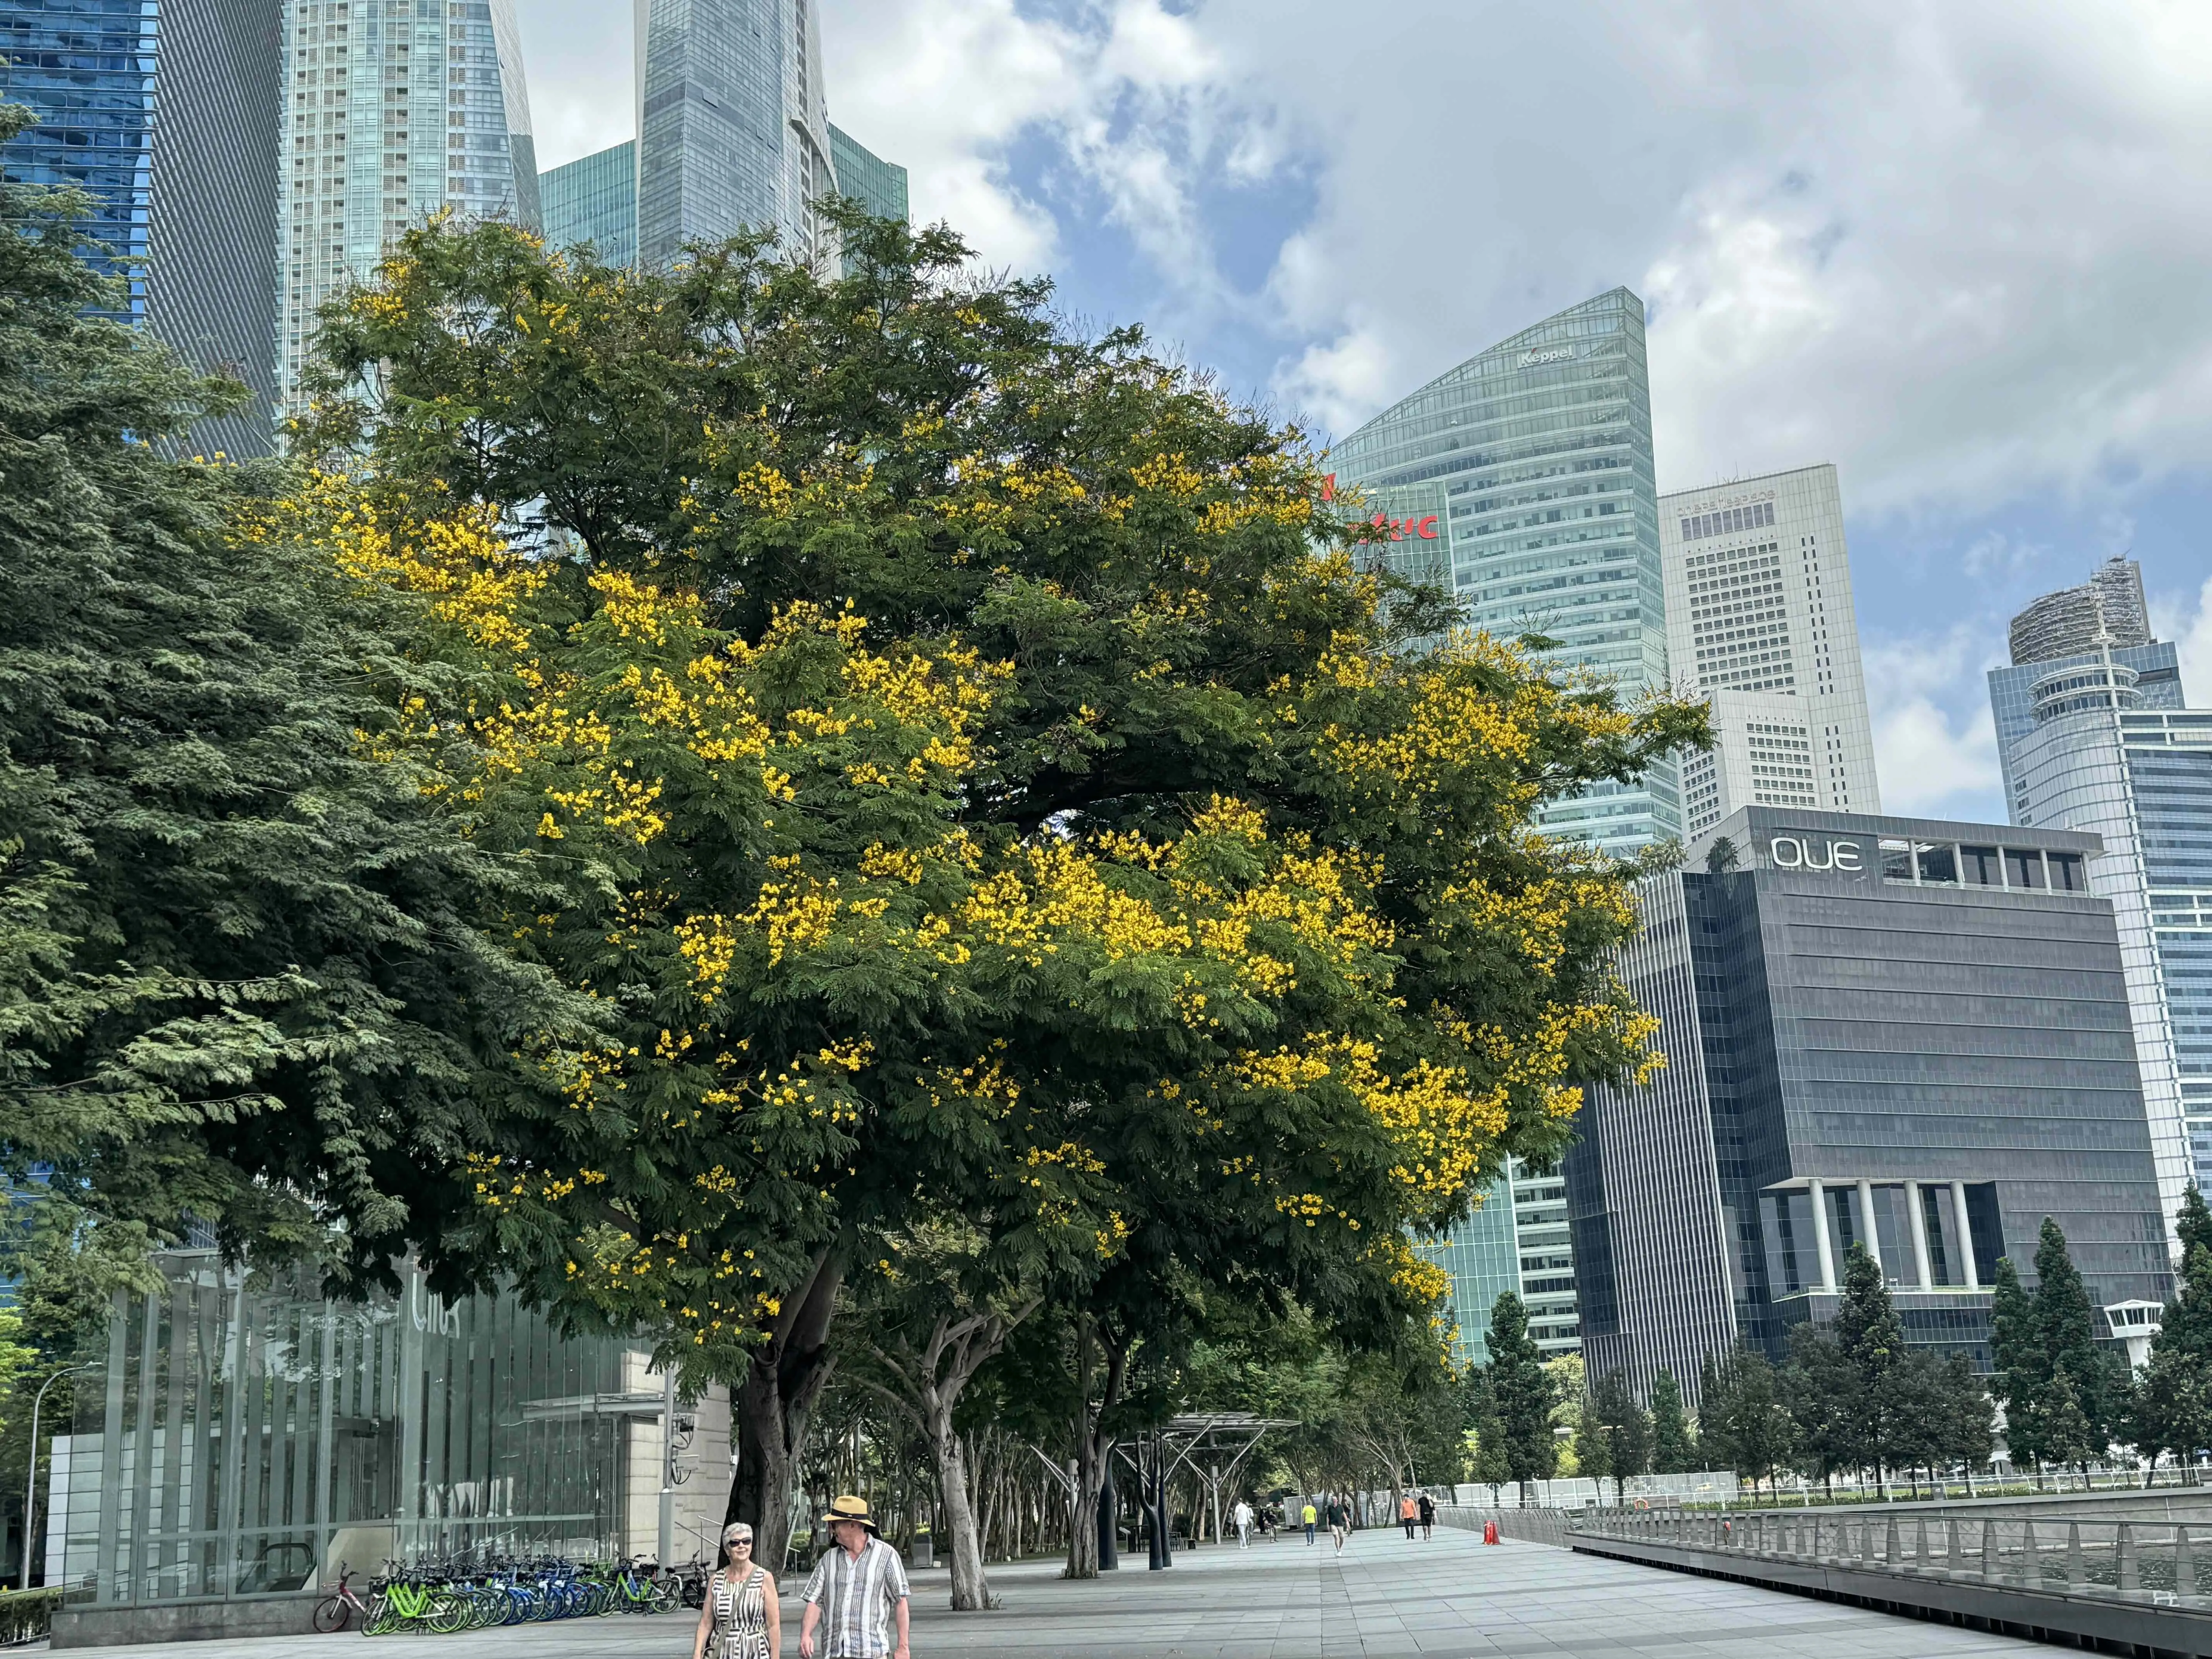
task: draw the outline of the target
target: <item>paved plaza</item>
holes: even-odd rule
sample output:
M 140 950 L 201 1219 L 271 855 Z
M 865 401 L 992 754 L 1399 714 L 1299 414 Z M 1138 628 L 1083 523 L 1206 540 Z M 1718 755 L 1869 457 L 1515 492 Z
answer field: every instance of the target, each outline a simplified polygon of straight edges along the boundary
M 1045 1561 L 995 1569 L 992 1579 L 1006 1606 L 994 1614 L 954 1614 L 947 1609 L 945 1571 L 916 1574 L 914 1659 L 950 1655 L 1005 1656 L 1006 1659 L 1469 1659 L 1486 1655 L 1631 1659 L 1932 1659 L 2042 1651 L 2036 1644 L 1520 1542 L 1486 1548 L 1471 1534 L 1440 1528 L 1432 1541 L 1409 1543 L 1395 1530 L 1360 1533 L 1340 1557 L 1299 1540 L 1187 1552 L 1170 1572 L 1148 1573 L 1140 1557 L 1097 1583 L 1064 1583 Z M 651 1618 L 613 1617 L 445 1637 L 375 1638 L 363 1659 L 688 1659 L 695 1613 Z M 351 1635 L 76 1650 L 118 1659 L 320 1659 L 363 1639 Z M 795 1610 L 786 1621 L 785 1659 L 798 1659 Z

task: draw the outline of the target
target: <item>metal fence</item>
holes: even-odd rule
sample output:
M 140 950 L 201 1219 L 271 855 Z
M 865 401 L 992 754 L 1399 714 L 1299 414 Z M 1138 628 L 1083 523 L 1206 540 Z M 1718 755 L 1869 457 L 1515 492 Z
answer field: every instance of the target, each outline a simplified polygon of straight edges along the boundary
M 1567 1541 L 1565 1534 L 1572 1517 L 1568 1511 L 1553 1509 L 1491 1508 L 1450 1505 L 1438 1507 L 1437 1516 L 1440 1524 L 1480 1533 L 1486 1523 L 1496 1522 L 1503 1537 L 1511 1540 L 1564 1547 Z
M 1590 1510 L 1568 1520 L 1568 1534 L 1741 1556 L 1747 1560 L 1817 1565 L 2033 1590 L 2110 1597 L 2142 1605 L 2212 1610 L 2212 1526 L 2069 1516 L 1765 1511 L 1701 1514 L 1669 1510 Z

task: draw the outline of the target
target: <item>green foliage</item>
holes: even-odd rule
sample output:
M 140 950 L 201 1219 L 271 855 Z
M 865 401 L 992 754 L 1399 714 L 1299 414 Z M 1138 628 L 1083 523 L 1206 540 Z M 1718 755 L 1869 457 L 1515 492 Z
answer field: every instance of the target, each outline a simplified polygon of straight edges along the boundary
M 363 667 L 391 662 L 407 618 L 352 594 L 322 553 L 258 534 L 265 495 L 283 474 L 170 459 L 195 418 L 236 404 L 243 388 L 194 375 L 153 337 L 101 314 L 118 297 L 74 256 L 84 198 L 0 183 L 0 1176 L 51 1168 L 72 1235 L 97 1243 L 81 1258 L 36 1257 L 67 1277 L 33 1285 L 28 1295 L 92 1318 L 150 1243 L 177 1238 L 191 1217 L 269 1260 L 341 1241 L 362 1269 L 465 1200 L 450 1169 L 477 1138 L 471 1112 L 479 1077 L 523 1029 L 552 1018 L 545 985 L 477 932 L 510 876 L 459 836 L 410 769 L 375 758 L 363 738 L 390 726 L 390 706 Z M 0 112 L 0 139 L 24 118 L 13 105 Z
M 2212 1216 L 2194 1185 L 2189 1188 L 2176 1227 L 2187 1251 L 2173 1297 L 2164 1310 L 2160 1330 L 2152 1338 L 2149 1356 L 2134 1389 L 2130 1434 L 2138 1450 L 2153 1458 L 2166 1453 L 2186 1461 L 2212 1444 Z
M 1994 1393 L 2005 1414 L 2005 1440 L 2014 1466 L 2025 1468 L 2045 1453 L 2040 1418 L 2049 1377 L 2034 1311 L 2009 1256 L 1999 1259 L 1992 1290 L 1991 1316 Z
M 1911 1393 L 1918 1375 L 1909 1370 L 1904 1333 L 1879 1263 L 1863 1243 L 1853 1243 L 1847 1258 L 1843 1293 L 1832 1328 L 1850 1379 L 1851 1462 L 1876 1470 L 1897 1467 L 1907 1461 L 1904 1445 L 1911 1432 Z
M 1597 1480 L 1609 1474 L 1616 1481 L 1617 1490 L 1624 1492 L 1626 1478 L 1650 1473 L 1652 1464 L 1653 1421 L 1635 1400 L 1622 1372 L 1617 1370 L 1606 1375 L 1590 1389 L 1577 1445 L 1582 1473 Z M 1595 1468 L 1583 1449 L 1586 1443 L 1602 1460 L 1603 1469 Z
M 2032 1296 L 2024 1291 L 2010 1260 L 2000 1261 L 1992 1300 L 1993 1357 L 1997 1393 L 2005 1410 L 2007 1445 L 2014 1465 L 2025 1466 L 2030 1460 L 2080 1464 L 2101 1455 L 2113 1436 L 2141 1426 L 2124 1361 L 2098 1350 L 2087 1291 L 2069 1256 L 2063 1231 L 2047 1216 L 2041 1225 L 2035 1264 L 2039 1281 Z
M 1557 1443 L 1552 1431 L 1555 1396 L 1535 1342 L 1528 1334 L 1526 1311 L 1518 1297 L 1510 1291 L 1499 1295 L 1492 1311 L 1488 1341 L 1492 1358 L 1484 1370 L 1484 1384 L 1507 1479 L 1526 1488 L 1528 1481 L 1550 1478 L 1557 1464 Z
M 1776 1372 L 1763 1354 L 1746 1346 L 1723 1360 L 1708 1354 L 1702 1364 L 1699 1403 L 1700 1449 L 1709 1467 L 1729 1467 L 1754 1484 L 1771 1479 L 1791 1455 L 1795 1432 L 1791 1413 L 1779 1396 Z
M 1655 1473 L 1671 1474 L 1688 1471 L 1696 1466 L 1696 1450 L 1692 1439 L 1680 1383 L 1669 1370 L 1662 1369 L 1655 1376 L 1650 1392 L 1650 1413 L 1652 1431 L 1651 1467 Z

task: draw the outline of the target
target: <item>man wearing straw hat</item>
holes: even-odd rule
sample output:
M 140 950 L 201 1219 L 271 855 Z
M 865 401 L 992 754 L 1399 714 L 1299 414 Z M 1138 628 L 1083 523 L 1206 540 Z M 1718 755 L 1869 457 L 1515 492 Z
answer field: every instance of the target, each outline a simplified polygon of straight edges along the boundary
M 805 1591 L 799 1652 L 802 1659 L 817 1659 L 817 1632 L 821 1632 L 820 1659 L 908 1659 L 909 1586 L 896 1552 L 878 1537 L 864 1499 L 842 1495 L 834 1499 L 825 1516 L 835 1544 L 817 1564 Z

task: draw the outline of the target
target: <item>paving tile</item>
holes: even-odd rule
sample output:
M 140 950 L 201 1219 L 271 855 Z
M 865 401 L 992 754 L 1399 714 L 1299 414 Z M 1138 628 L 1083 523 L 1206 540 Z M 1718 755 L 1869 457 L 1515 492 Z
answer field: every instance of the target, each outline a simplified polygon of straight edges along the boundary
M 944 1571 L 915 1574 L 915 1659 L 969 1654 L 994 1659 L 1988 1659 L 2037 1650 L 2033 1644 L 1523 1543 L 1484 1547 L 1474 1535 L 1441 1528 L 1433 1540 L 1408 1542 L 1396 1531 L 1358 1534 L 1343 1555 L 1290 1541 L 1186 1552 L 1168 1572 L 1147 1572 L 1141 1558 L 1096 1583 L 1066 1583 L 1049 1561 L 994 1567 L 990 1575 L 1005 1607 L 990 1614 L 951 1613 Z M 378 1638 L 362 1659 L 688 1659 L 694 1614 L 566 1622 L 455 1636 Z M 75 1650 L 88 1659 L 329 1659 L 352 1637 L 268 1638 Z M 797 1659 L 796 1608 L 787 1625 L 785 1659 Z

